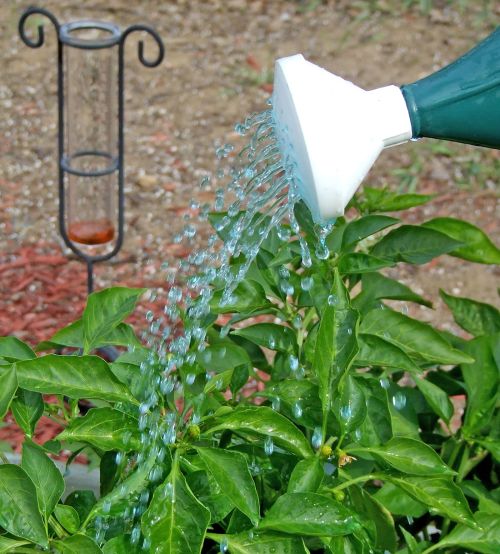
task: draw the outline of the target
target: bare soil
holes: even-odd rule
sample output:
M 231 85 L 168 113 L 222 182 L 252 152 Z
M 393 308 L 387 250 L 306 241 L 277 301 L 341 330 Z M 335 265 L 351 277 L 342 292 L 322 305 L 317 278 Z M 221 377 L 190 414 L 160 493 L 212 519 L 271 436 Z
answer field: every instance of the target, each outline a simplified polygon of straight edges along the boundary
M 158 286 L 160 262 L 187 254 L 172 241 L 202 176 L 215 170 L 214 146 L 239 140 L 232 128 L 249 113 L 264 109 L 271 90 L 274 59 L 300 52 L 312 61 L 366 88 L 411 82 L 447 64 L 485 37 L 498 23 L 500 7 L 493 2 L 446 2 L 436 0 L 430 13 L 422 14 L 418 8 L 402 9 L 401 3 L 389 0 L 376 2 L 263 0 L 160 1 L 90 0 L 40 0 L 39 5 L 52 11 L 61 22 L 90 17 L 115 22 L 124 27 L 136 23 L 150 23 L 164 39 L 167 57 L 159 68 L 145 69 L 137 59 L 136 42 L 139 36 L 131 35 L 126 46 L 126 241 L 116 261 L 98 267 L 98 287 L 120 284 Z M 85 297 L 85 268 L 67 254 L 57 231 L 56 44 L 53 27 L 45 20 L 46 45 L 36 50 L 26 47 L 19 38 L 16 25 L 27 1 L 3 0 L 0 4 L 0 297 L 0 335 L 12 333 L 32 343 L 49 338 L 56 328 L 79 316 Z M 429 144 L 408 144 L 382 154 L 366 183 L 438 194 L 430 205 L 403 213 L 406 222 L 422 221 L 438 215 L 462 217 L 486 230 L 498 243 L 497 195 L 499 151 L 451 145 L 451 153 L 439 152 Z M 449 328 L 452 324 L 437 295 L 439 286 L 452 293 L 496 303 L 498 269 L 444 257 L 422 267 L 401 266 L 390 272 L 436 302 L 433 310 L 410 307 L 410 312 Z M 43 256 L 56 256 L 61 265 L 43 262 Z M 146 36 L 146 56 L 153 56 L 153 45 Z

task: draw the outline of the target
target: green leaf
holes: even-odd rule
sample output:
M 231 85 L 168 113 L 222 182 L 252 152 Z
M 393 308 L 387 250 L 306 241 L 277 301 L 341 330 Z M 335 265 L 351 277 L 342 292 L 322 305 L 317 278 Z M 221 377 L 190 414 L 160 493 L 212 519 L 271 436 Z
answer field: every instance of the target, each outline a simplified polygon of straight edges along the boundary
M 70 533 L 76 533 L 80 526 L 80 519 L 78 513 L 75 509 L 68 505 L 62 504 L 56 504 L 54 512 L 55 516 L 60 524 Z
M 380 269 L 394 266 L 395 262 L 390 259 L 375 256 L 360 252 L 356 252 L 352 253 L 348 253 L 341 256 L 338 263 L 338 268 L 341 274 L 358 274 L 371 273 Z
M 493 306 L 466 298 L 453 296 L 448 294 L 444 291 L 440 289 L 440 294 L 442 298 L 452 312 L 455 322 L 466 331 L 475 336 L 494 334 L 500 331 L 500 311 Z
M 8 337 L 0 337 L 0 357 L 8 360 L 9 361 L 26 360 L 31 359 L 36 357 L 36 355 L 28 345 L 15 337 L 10 336 Z
M 259 323 L 240 329 L 235 330 L 230 334 L 242 337 L 256 344 L 273 350 L 285 352 L 292 352 L 296 350 L 296 336 L 294 330 L 289 327 L 272 323 Z
M 358 336 L 359 351 L 354 362 L 358 367 L 380 366 L 398 370 L 404 370 L 413 374 L 421 371 L 419 367 L 405 352 L 395 345 L 376 335 L 361 333 Z
M 496 440 L 489 437 L 486 437 L 480 440 L 476 438 L 476 442 L 485 448 L 490 452 L 497 463 L 500 463 L 500 440 Z
M 37 345 L 37 351 L 53 349 L 63 346 L 77 348 L 83 348 L 84 344 L 84 328 L 82 319 L 79 319 L 54 334 L 49 341 L 45 341 Z M 99 339 L 94 348 L 110 345 L 127 347 L 130 346 L 140 347 L 143 346 L 136 336 L 131 326 L 125 323 L 120 323 L 108 333 Z
M 311 492 L 317 492 L 324 477 L 324 473 L 323 464 L 317 456 L 313 456 L 300 461 L 299 461 L 294 468 L 290 477 L 287 490 L 288 493 Z
M 70 356 L 48 355 L 43 357 L 15 363 L 19 385 L 23 388 L 45 394 L 63 394 L 73 398 L 99 399 L 109 401 L 138 403 L 128 390 L 114 375 L 107 364 L 102 358 L 95 356 Z
M 500 250 L 495 246 L 484 232 L 479 228 L 465 221 L 447 217 L 443 217 L 433 219 L 424 223 L 423 227 L 435 230 L 445 234 L 455 240 L 460 241 L 463 245 L 452 250 L 450 255 L 474 262 L 488 264 L 500 264 Z
M 138 554 L 143 554 L 144 551 L 141 553 L 142 547 L 139 545 L 132 545 L 130 539 L 130 535 L 122 535 L 113 538 L 105 543 L 102 549 L 103 554 Z
M 403 490 L 392 483 L 386 482 L 381 489 L 378 490 L 374 496 L 374 498 L 387 508 L 392 514 L 402 516 L 421 517 L 427 510 L 426 506 L 409 495 Z
M 386 189 L 378 189 L 365 186 L 363 190 L 365 198 L 365 208 L 372 212 L 377 211 L 384 212 L 406 210 L 406 209 L 424 204 L 434 198 L 434 195 L 425 195 L 409 193 L 410 194 L 401 194 L 395 193 Z
M 40 393 L 29 391 L 18 387 L 16 396 L 11 404 L 11 409 L 17 423 L 29 438 L 33 435 L 37 422 L 43 414 L 44 406 L 42 395 Z
M 37 494 L 35 486 L 24 470 L 16 465 L 5 464 L 0 466 L 0 526 L 13 535 L 36 543 L 44 548 L 48 548 L 48 541 L 47 532 L 36 502 Z
M 249 470 L 245 456 L 239 452 L 205 447 L 198 447 L 197 451 L 204 462 L 207 468 L 223 491 L 229 497 L 236 507 L 250 519 L 254 525 L 257 525 L 259 520 L 259 500 L 254 482 Z
M 227 302 L 221 302 L 222 298 L 223 290 L 219 290 L 215 292 L 210 303 L 211 312 L 215 314 L 234 313 L 249 313 L 255 311 L 271 307 L 274 305 L 267 299 L 265 291 L 262 286 L 258 282 L 250 280 L 245 280 L 239 284 L 231 296 L 231 300 Z
M 95 542 L 88 536 L 80 534 L 77 534 L 60 541 L 55 541 L 51 544 L 56 548 L 57 552 L 61 554 L 102 554 L 101 550 Z
M 268 529 L 296 535 L 317 536 L 336 536 L 350 534 L 360 526 L 355 519 L 352 512 L 342 504 L 328 497 L 315 493 L 285 493 L 277 499 L 273 505 L 267 512 L 258 529 Z
M 427 506 L 433 511 L 460 523 L 475 526 L 475 522 L 469 507 L 461 489 L 449 479 L 439 476 L 428 477 L 418 476 L 409 476 L 404 478 L 388 477 L 390 481 L 402 489 L 418 501 Z
M 218 542 L 225 540 L 227 544 L 228 550 L 232 554 L 309 554 L 309 552 L 305 547 L 301 538 L 274 533 L 246 532 L 235 535 L 220 535 Z M 215 535 L 210 536 L 215 540 Z
M 361 446 L 375 446 L 387 442 L 393 435 L 391 414 L 389 408 L 387 390 L 381 386 L 378 380 L 374 379 L 359 379 L 358 384 L 363 388 L 367 406 L 367 413 L 365 418 L 359 428 L 360 437 L 358 441 Z
M 341 380 L 337 393 L 333 401 L 333 410 L 340 425 L 340 430 L 343 435 L 350 433 L 361 425 L 365 418 L 367 413 L 366 400 L 362 388 L 358 383 L 351 375 L 347 374 L 343 380 Z
M 114 287 L 90 294 L 82 317 L 84 332 L 84 352 L 88 354 L 99 342 L 102 338 L 107 335 L 127 317 L 132 313 L 139 298 L 147 290 L 142 288 Z
M 379 273 L 375 272 L 362 275 L 362 292 L 354 298 L 352 303 L 355 308 L 366 312 L 365 308 L 377 300 L 382 299 L 388 299 L 412 302 L 430 307 L 432 307 L 432 303 L 414 292 L 410 288 L 398 281 L 385 276 Z
M 492 336 L 485 336 L 474 339 L 465 344 L 464 350 L 476 360 L 472 363 L 462 363 L 461 368 L 467 392 L 467 402 L 463 428 L 463 434 L 472 435 L 482 430 L 490 421 L 495 409 L 500 381 L 498 367 L 493 350 L 499 343 L 499 335 Z
M 375 546 L 383 551 L 396 552 L 397 542 L 397 538 L 392 515 L 377 499 L 372 496 L 365 490 L 359 487 L 350 487 L 349 493 L 355 509 L 358 513 L 362 513 L 370 523 L 369 533 L 373 536 Z
M 0 535 L 0 554 L 10 554 L 17 551 L 15 549 L 29 543 L 26 541 L 22 541 L 11 539 L 7 537 Z
M 435 363 L 446 364 L 456 364 L 472 362 L 472 358 L 466 354 L 454 348 L 435 330 L 429 325 L 409 317 L 399 312 L 386 308 L 370 310 L 361 321 L 360 329 L 361 333 L 376 335 L 392 343 L 410 355 Z
M 215 424 L 207 429 L 208 432 L 213 433 L 217 431 L 226 429 L 245 434 L 256 435 L 262 437 L 271 437 L 275 444 L 290 452 L 295 454 L 300 457 L 305 458 L 311 455 L 312 451 L 308 441 L 298 428 L 285 417 L 266 406 L 247 406 L 237 408 L 221 416 L 215 418 Z
M 353 362 L 358 350 L 356 335 L 357 335 L 358 313 L 350 307 L 349 294 L 337 270 L 335 270 L 334 281 L 328 302 L 322 314 L 315 347 L 314 367 L 319 384 L 319 391 L 323 414 L 323 420 L 326 421 L 327 414 L 330 409 L 333 383 L 339 380 L 349 369 Z
M 117 410 L 108 407 L 91 409 L 85 416 L 73 419 L 63 432 L 58 435 L 57 439 L 73 442 L 82 442 L 90 444 L 104 451 L 117 450 L 128 452 L 132 450 L 138 450 L 140 447 L 140 433 L 138 429 L 137 420 Z
M 470 550 L 484 554 L 497 554 L 500 550 L 500 516 L 497 514 L 492 514 L 481 512 L 474 514 L 479 527 L 474 529 L 462 524 L 457 525 L 451 532 L 436 544 L 429 548 L 426 552 L 430 552 L 437 549 L 446 549 L 450 547 L 458 547 L 461 549 Z
M 270 399 L 279 399 L 281 410 L 285 416 L 308 428 L 312 429 L 321 424 L 322 418 L 322 413 L 319 398 L 319 393 L 318 386 L 309 380 L 304 380 L 290 379 L 279 382 L 262 393 Z M 295 417 L 294 408 L 297 404 L 301 407 L 302 413 L 299 418 Z
M 362 448 L 356 447 L 348 447 L 347 452 L 362 455 L 367 452 L 382 460 L 392 467 L 404 473 L 416 475 L 449 475 L 454 473 L 441 459 L 439 456 L 431 447 L 420 441 L 404 437 L 395 437 L 382 446 L 375 446 Z
M 42 448 L 30 441 L 26 441 L 23 445 L 21 466 L 36 487 L 38 503 L 41 512 L 47 520 L 63 493 L 65 488 L 64 480 L 60 472 L 54 463 L 47 455 Z
M 3 372 L 0 366 L 0 420 L 4 417 L 7 412 L 16 393 L 18 386 L 16 371 L 14 365 L 6 367 L 8 368 Z
M 450 420 L 454 413 L 454 407 L 447 394 L 439 387 L 425 378 L 415 377 L 415 383 L 418 388 L 430 406 L 438 416 L 446 422 L 449 423 Z
M 65 505 L 67 505 L 75 509 L 79 517 L 80 521 L 84 521 L 90 513 L 93 507 L 96 503 L 96 498 L 94 492 L 90 490 L 76 490 L 69 494 L 65 501 Z
M 371 251 L 374 256 L 391 259 L 400 262 L 406 262 L 414 264 L 423 264 L 440 255 L 451 252 L 457 249 L 462 243 L 449 237 L 449 236 L 436 230 L 424 227 L 408 225 L 403 225 L 384 236 L 379 242 L 375 244 Z
M 224 492 L 224 489 L 219 486 L 211 474 L 204 470 L 194 471 L 186 475 L 186 481 L 194 495 L 202 504 L 210 510 L 211 516 L 210 523 L 216 523 L 222 520 L 232 511 L 234 512 L 235 505 Z
M 210 521 L 210 511 L 198 501 L 191 491 L 178 467 L 175 462 L 168 478 L 161 486 L 157 487 L 147 511 L 143 514 L 141 522 L 143 533 L 151 542 L 151 551 L 160 554 L 199 554 L 204 540 L 205 533 Z
M 231 369 L 244 364 L 250 365 L 250 359 L 245 349 L 233 344 L 228 341 L 208 346 L 203 352 L 197 352 L 197 362 L 207 371 L 213 371 L 217 373 Z
M 342 246 L 344 248 L 399 222 L 399 219 L 383 215 L 367 215 L 352 221 L 347 224 L 343 233 Z

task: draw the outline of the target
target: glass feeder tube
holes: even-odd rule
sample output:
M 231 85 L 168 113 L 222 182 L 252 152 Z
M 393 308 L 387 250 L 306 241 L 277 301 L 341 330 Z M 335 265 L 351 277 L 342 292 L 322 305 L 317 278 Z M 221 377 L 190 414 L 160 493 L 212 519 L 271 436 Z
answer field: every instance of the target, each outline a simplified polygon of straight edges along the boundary
M 158 47 L 157 58 L 148 61 L 144 56 L 144 43 L 138 42 L 138 58 L 145 67 L 157 67 L 164 57 L 164 45 L 155 30 L 143 25 L 132 25 L 122 32 L 119 27 L 111 23 L 87 20 L 72 22 L 61 25 L 51 13 L 42 8 L 28 8 L 19 20 L 19 33 L 24 43 L 34 49 L 44 44 L 44 28 L 39 24 L 37 41 L 30 39 L 25 32 L 26 19 L 34 14 L 45 16 L 54 24 L 58 40 L 58 139 L 59 161 L 59 228 L 65 244 L 87 264 L 88 288 L 89 294 L 93 289 L 93 264 L 111 258 L 118 253 L 123 243 L 124 215 L 124 47 L 126 37 L 133 31 L 143 31 L 152 36 Z M 96 254 L 94 246 L 108 246 L 108 252 Z

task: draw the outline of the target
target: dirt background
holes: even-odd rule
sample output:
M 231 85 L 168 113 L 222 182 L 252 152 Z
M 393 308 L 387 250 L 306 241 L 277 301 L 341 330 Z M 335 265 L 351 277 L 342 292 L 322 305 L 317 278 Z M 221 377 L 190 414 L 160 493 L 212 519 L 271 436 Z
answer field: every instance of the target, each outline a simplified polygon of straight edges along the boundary
M 239 141 L 232 127 L 250 113 L 264 109 L 271 90 L 274 59 L 301 52 L 306 58 L 368 89 L 389 84 L 409 83 L 451 62 L 494 29 L 500 18 L 500 6 L 495 1 L 371 1 L 213 0 L 209 1 L 41 0 L 36 4 L 53 12 L 61 22 L 89 18 L 113 21 L 124 27 L 138 22 L 152 25 L 165 41 L 166 57 L 160 68 L 148 69 L 139 64 L 136 51 L 139 35 L 130 35 L 126 47 L 126 241 L 116 261 L 97 267 L 97 286 L 126 285 L 163 286 L 159 263 L 187 254 L 172 241 L 202 176 L 215 170 L 214 147 L 227 142 Z M 67 253 L 57 232 L 56 89 L 56 41 L 52 25 L 45 20 L 46 44 L 36 51 L 22 44 L 16 28 L 22 10 L 31 3 L 23 0 L 0 0 L 0 335 L 13 333 L 32 343 L 49 338 L 55 329 L 77 318 L 85 300 L 85 268 Z M 499 151 L 422 140 L 384 152 L 365 183 L 375 186 L 389 185 L 395 189 L 439 194 L 430 205 L 405 212 L 404 219 L 413 223 L 441 215 L 461 217 L 480 226 L 499 243 L 497 186 L 500 173 Z M 437 302 L 434 310 L 410 306 L 410 313 L 449 328 L 452 324 L 437 296 L 439 286 L 452 293 L 496 303 L 498 269 L 444 257 L 420 268 L 401 265 L 390 273 Z M 135 319 L 139 327 L 144 326 L 145 302 Z M 152 56 L 154 45 L 146 40 L 146 55 Z M 42 21 L 33 19 L 31 29 Z

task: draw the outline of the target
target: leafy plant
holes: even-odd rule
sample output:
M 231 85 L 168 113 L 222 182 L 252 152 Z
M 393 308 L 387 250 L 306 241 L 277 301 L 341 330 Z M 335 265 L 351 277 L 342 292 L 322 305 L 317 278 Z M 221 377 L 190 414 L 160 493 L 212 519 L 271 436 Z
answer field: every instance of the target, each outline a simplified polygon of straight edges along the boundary
M 279 241 L 272 231 L 230 302 L 221 305 L 217 290 L 205 321 L 206 344 L 203 350 L 191 336 L 189 361 L 164 378 L 172 354 L 161 347 L 148 351 L 124 321 L 144 290 L 115 288 L 91 294 L 82 319 L 58 332 L 36 350 L 65 349 L 65 354 L 39 355 L 13 336 L 0 339 L 0 416 L 10 412 L 25 434 L 21 465 L 0 464 L 0 552 L 30 552 L 42 548 L 55 552 L 116 553 L 144 551 L 167 554 L 206 552 L 255 553 L 416 553 L 468 551 L 492 554 L 500 550 L 500 493 L 497 468 L 500 462 L 498 345 L 500 314 L 494 306 L 440 292 L 467 339 L 445 333 L 394 308 L 400 302 L 431 306 L 429 301 L 380 271 L 401 262 L 421 265 L 443 253 L 479 263 L 499 263 L 500 252 L 480 229 L 457 219 L 441 218 L 409 226 L 378 211 L 398 211 L 430 200 L 417 194 L 399 194 L 367 188 L 353 202 L 357 217 L 339 219 L 327 239 L 331 254 L 326 260 L 314 256 L 315 228 L 305 205 L 296 204 L 296 214 L 313 253 L 311 268 L 302 268 L 299 240 Z M 87 490 L 64 496 L 64 480 L 50 457 L 62 451 L 88 452 L 100 459 L 100 499 Z M 34 428 L 43 413 L 65 426 L 57 438 L 42 445 L 33 443 Z M 92 352 L 105 345 L 128 346 L 127 351 L 111 364 Z M 463 420 L 457 424 L 455 399 L 466 398 Z M 85 413 L 81 400 L 85 399 L 94 406 Z M 241 256 L 231 261 L 236 269 L 242 262 Z M 50 403 L 44 395 L 55 395 L 57 403 Z M 188 310 L 183 323 L 189 325 Z

